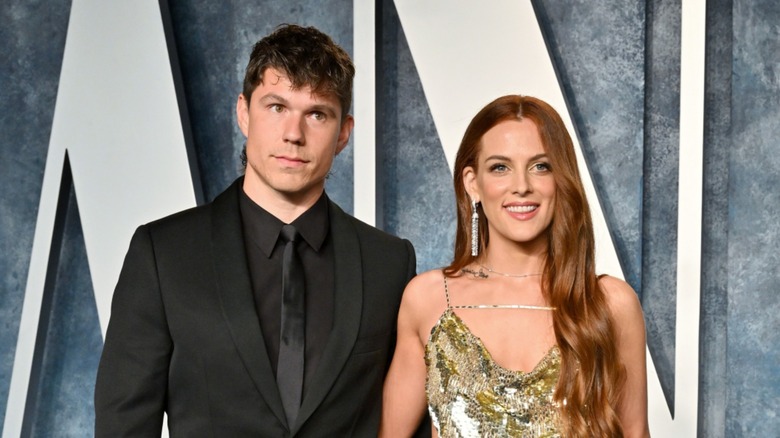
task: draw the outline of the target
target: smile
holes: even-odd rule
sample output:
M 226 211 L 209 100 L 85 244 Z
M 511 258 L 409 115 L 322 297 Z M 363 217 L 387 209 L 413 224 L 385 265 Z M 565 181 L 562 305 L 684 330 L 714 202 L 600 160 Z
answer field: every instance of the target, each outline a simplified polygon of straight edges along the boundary
M 523 205 L 521 206 L 517 205 L 513 205 L 511 206 L 507 206 L 505 207 L 509 212 L 514 213 L 529 213 L 535 210 L 540 206 L 536 205 Z

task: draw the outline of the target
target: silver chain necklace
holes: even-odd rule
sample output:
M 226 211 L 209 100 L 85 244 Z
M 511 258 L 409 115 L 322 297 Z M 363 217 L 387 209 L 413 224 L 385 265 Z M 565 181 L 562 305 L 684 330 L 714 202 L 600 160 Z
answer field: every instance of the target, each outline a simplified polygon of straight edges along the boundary
M 474 277 L 481 278 L 489 278 L 488 274 L 483 271 L 489 272 L 493 274 L 500 275 L 505 277 L 518 278 L 523 278 L 533 276 L 539 276 L 543 274 L 539 273 L 517 274 L 510 274 L 497 271 L 485 265 L 479 264 L 480 268 L 478 271 L 473 270 L 468 268 L 462 268 L 461 272 L 473 275 Z

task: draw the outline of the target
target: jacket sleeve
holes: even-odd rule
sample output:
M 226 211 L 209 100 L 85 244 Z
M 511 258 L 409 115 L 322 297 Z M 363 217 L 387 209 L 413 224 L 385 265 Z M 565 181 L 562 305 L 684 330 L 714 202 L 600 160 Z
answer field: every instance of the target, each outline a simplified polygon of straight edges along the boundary
M 147 225 L 137 229 L 131 241 L 112 300 L 111 313 L 104 346 L 98 370 L 95 391 L 95 437 L 160 436 L 165 406 L 168 370 L 172 348 L 160 287 L 152 239 Z
M 409 240 L 403 239 L 407 249 L 408 258 L 407 273 L 407 284 L 416 274 L 416 257 L 415 250 L 412 244 Z

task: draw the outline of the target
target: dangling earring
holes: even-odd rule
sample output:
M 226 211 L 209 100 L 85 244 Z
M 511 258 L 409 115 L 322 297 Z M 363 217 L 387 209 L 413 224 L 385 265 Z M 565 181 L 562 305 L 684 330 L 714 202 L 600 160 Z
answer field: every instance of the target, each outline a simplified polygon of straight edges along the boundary
M 472 208 L 471 225 L 471 255 L 475 257 L 478 255 L 479 251 L 478 224 L 479 216 L 477 210 L 477 204 L 472 198 L 471 203 Z

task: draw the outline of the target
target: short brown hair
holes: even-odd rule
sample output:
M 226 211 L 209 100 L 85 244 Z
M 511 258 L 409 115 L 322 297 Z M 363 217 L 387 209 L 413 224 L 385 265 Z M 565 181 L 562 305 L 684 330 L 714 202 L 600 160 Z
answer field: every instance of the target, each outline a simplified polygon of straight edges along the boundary
M 352 99 L 352 84 L 355 71 L 354 65 L 345 50 L 333 42 L 331 38 L 314 27 L 304 27 L 296 25 L 286 24 L 280 26 L 273 32 L 260 40 L 254 46 L 246 70 L 243 87 L 243 95 L 249 101 L 255 88 L 262 83 L 264 71 L 270 67 L 284 73 L 295 90 L 307 86 L 315 93 L 321 95 L 334 94 L 341 104 L 342 118 L 348 114 Z

